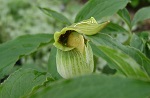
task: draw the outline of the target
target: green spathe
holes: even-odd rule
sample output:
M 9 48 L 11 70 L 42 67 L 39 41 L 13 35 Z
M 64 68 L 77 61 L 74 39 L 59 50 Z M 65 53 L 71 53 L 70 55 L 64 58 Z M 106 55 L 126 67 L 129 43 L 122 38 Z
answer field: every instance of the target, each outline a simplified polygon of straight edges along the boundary
M 102 24 L 98 24 L 94 18 L 92 16 L 91 18 L 80 22 L 79 23 L 75 23 L 70 26 L 64 28 L 59 32 L 55 32 L 54 36 L 54 40 L 55 40 L 54 46 L 61 50 L 66 51 L 68 51 L 73 49 L 76 47 L 69 47 L 64 44 L 63 45 L 60 41 L 60 37 L 63 37 L 63 34 L 65 38 L 66 37 L 70 34 L 68 33 L 75 32 L 82 34 L 89 35 L 93 35 L 97 33 L 105 27 L 109 22 L 109 21 L 101 23 Z
M 83 34 L 88 35 L 93 35 L 100 31 L 102 29 L 109 23 L 107 22 L 105 22 L 101 24 L 98 24 L 94 18 L 92 16 L 90 19 L 82 21 L 78 23 L 74 23 L 73 25 L 63 28 L 60 32 L 56 32 L 54 35 L 54 39 L 55 41 L 54 45 L 57 49 L 56 60 L 57 70 L 60 75 L 64 78 L 70 78 L 81 75 L 88 74 L 92 73 L 94 68 L 93 53 L 91 48 L 89 44 L 88 45 L 88 40 L 86 40 L 83 35 Z
M 63 51 L 59 49 L 57 51 L 56 60 L 57 66 L 57 70 L 60 75 L 64 78 L 69 78 L 81 75 L 92 73 L 94 68 L 93 53 L 91 48 L 89 44 L 87 44 L 87 47 L 86 45 L 83 53 L 82 55 L 78 50 L 74 49 L 70 51 Z

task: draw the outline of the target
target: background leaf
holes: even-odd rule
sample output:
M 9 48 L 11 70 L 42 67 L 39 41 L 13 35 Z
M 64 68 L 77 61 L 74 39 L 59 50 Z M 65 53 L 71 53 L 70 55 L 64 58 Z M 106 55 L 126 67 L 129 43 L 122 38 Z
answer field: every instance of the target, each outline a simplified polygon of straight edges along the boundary
M 90 0 L 90 1 L 86 3 L 84 7 L 80 10 L 76 17 L 75 22 L 78 22 L 83 20 L 88 19 L 91 17 L 93 17 L 97 20 L 101 19 L 103 17 L 109 16 L 114 14 L 120 9 L 124 8 L 130 0 L 113 0 L 113 3 L 112 0 Z
M 92 48 L 95 55 L 99 57 L 101 57 L 105 60 L 107 61 L 108 65 L 112 68 L 117 70 L 123 74 L 128 77 L 136 78 L 140 79 L 147 80 L 149 81 L 150 79 L 146 72 L 145 71 L 141 69 L 140 64 L 139 66 L 137 62 L 136 62 L 130 57 L 126 54 L 125 54 L 118 50 L 113 49 L 107 46 L 108 47 L 104 46 L 99 46 L 97 47 L 92 44 Z
M 150 42 L 147 42 L 145 46 L 145 48 L 144 52 L 149 59 L 150 59 Z
M 117 24 L 110 22 L 104 29 L 103 28 L 101 32 L 109 34 L 113 35 L 111 34 L 118 34 L 123 33 L 124 34 L 128 34 L 128 31 L 121 26 Z
M 123 19 L 128 26 L 131 31 L 131 22 L 130 15 L 127 9 L 125 8 L 123 9 L 122 9 L 118 11 L 118 15 Z
M 117 24 L 110 22 L 104 29 L 103 28 L 101 32 L 106 33 L 104 34 L 108 34 L 113 37 L 117 40 L 122 43 L 124 43 L 128 40 L 129 36 L 129 31 L 128 31 L 121 26 Z
M 150 83 L 137 80 L 130 79 L 121 77 L 114 76 L 96 75 L 90 75 L 88 76 L 78 77 L 78 78 L 66 80 L 56 82 L 47 87 L 42 89 L 37 92 L 32 96 L 29 98 L 50 98 L 48 97 L 55 98 L 94 98 L 110 98 L 111 95 L 111 98 L 145 98 L 150 96 Z
M 49 16 L 50 16 L 54 18 L 60 22 L 65 24 L 70 25 L 71 24 L 69 20 L 63 15 L 62 14 L 50 9 L 44 8 L 40 8 L 43 12 Z
M 146 56 L 150 59 L 150 38 L 149 40 L 150 36 L 150 32 L 148 31 L 144 31 L 137 33 L 137 35 L 141 40 L 142 38 L 142 40 L 144 43 L 144 50 L 143 51 Z
M 146 8 L 142 8 L 135 13 L 132 23 L 132 26 L 141 21 L 148 19 L 150 19 L 150 7 L 144 7 Z
M 46 73 L 44 72 L 39 72 L 35 70 L 31 69 L 19 69 L 19 70 L 12 74 L 0 87 L 0 98 L 19 98 L 26 95 L 30 93 L 35 86 L 40 85 L 44 82 L 46 81 Z
M 8 73 L 9 73 L 9 72 L 12 68 L 15 63 L 19 58 L 20 56 L 27 55 L 37 50 L 37 48 L 41 45 L 39 44 L 46 43 L 50 42 L 53 37 L 53 35 L 51 34 L 37 34 L 35 35 L 27 35 L 19 37 L 13 40 L 7 42 L 0 45 L 0 78 L 1 78 Z
M 56 55 L 57 49 L 53 46 L 51 49 L 51 50 L 48 62 L 48 71 L 55 79 L 59 79 L 62 77 L 58 74 L 56 66 Z
M 131 46 L 143 52 L 145 45 L 141 38 L 140 38 L 135 34 L 133 32 L 133 34 L 130 41 L 130 46 Z
M 120 43 L 116 41 L 116 40 L 109 36 L 105 34 L 100 33 L 92 36 L 87 36 L 89 40 L 92 40 L 90 41 L 96 45 L 96 46 L 103 45 L 111 47 L 115 49 L 118 49 L 127 54 L 131 57 L 140 65 L 146 70 L 149 75 L 150 75 L 150 65 L 149 67 L 150 63 L 150 59 L 149 59 L 142 53 L 137 49 L 135 49 L 135 48 L 123 45 Z

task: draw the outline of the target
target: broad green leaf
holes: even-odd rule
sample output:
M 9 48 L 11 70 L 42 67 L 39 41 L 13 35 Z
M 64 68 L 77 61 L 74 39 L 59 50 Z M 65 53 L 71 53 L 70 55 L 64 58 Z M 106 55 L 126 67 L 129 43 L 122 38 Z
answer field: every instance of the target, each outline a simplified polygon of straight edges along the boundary
M 103 29 L 102 29 L 101 33 L 102 32 L 106 34 L 108 34 L 112 36 L 118 40 L 119 42 L 123 43 L 127 41 L 129 37 L 129 32 L 119 25 L 111 22 Z
M 128 31 L 126 30 L 121 26 L 117 24 L 110 22 L 104 29 L 103 28 L 101 32 L 109 34 L 116 34 L 121 33 L 128 34 Z
M 96 46 L 103 45 L 111 47 L 115 49 L 118 49 L 127 54 L 131 57 L 140 65 L 146 70 L 149 75 L 150 75 L 150 59 L 149 59 L 142 53 L 137 49 L 133 48 L 134 47 L 125 46 L 121 44 L 111 37 L 105 34 L 100 33 L 92 36 L 88 36 L 88 39 L 92 41 Z
M 113 3 L 112 0 L 88 0 L 90 1 L 86 3 L 84 7 L 80 10 L 76 17 L 75 22 L 78 22 L 83 20 L 88 19 L 91 17 L 93 17 L 97 20 L 101 19 L 101 18 L 115 14 L 118 10 L 124 8 L 130 0 L 113 0 Z
M 19 70 L 15 72 L 11 75 L 8 78 L 2 85 L 1 83 L 0 90 L 0 98 L 19 98 L 25 95 L 28 95 L 32 90 L 35 86 L 40 85 L 44 82 L 46 81 L 46 73 L 44 72 L 39 72 L 35 70 L 31 69 L 19 69 Z
M 146 72 L 143 70 L 141 68 L 139 64 L 129 56 L 127 54 L 123 53 L 120 51 L 116 49 L 111 48 L 107 46 L 100 46 L 96 47 L 96 46 L 92 44 L 92 48 L 95 55 L 99 57 L 101 57 L 105 60 L 106 60 L 108 64 L 111 68 L 115 69 L 125 75 L 125 76 L 139 79 L 147 80 L 149 81 L 150 79 Z
M 62 77 L 58 74 L 57 70 L 56 65 L 56 55 L 57 49 L 54 47 L 52 47 L 51 50 L 48 62 L 48 71 L 55 79 L 59 79 Z
M 19 58 L 20 57 L 26 55 L 30 55 L 28 54 L 32 53 L 37 50 L 37 49 L 40 45 L 40 44 L 44 43 L 48 43 L 53 37 L 53 35 L 49 34 L 38 34 L 34 35 L 25 35 L 17 38 L 13 40 L 7 42 L 0 45 L 0 78 L 1 78 L 8 73 L 9 73 L 9 72 L 12 68 L 15 63 Z
M 135 34 L 133 34 L 130 41 L 130 46 L 131 46 L 143 52 L 145 44 L 144 43 L 141 38 L 140 38 Z
M 118 15 L 125 21 L 131 31 L 131 22 L 130 15 L 127 9 L 125 8 L 123 9 L 122 9 L 118 11 Z
M 144 7 L 146 8 L 141 8 L 141 9 L 137 11 L 134 17 L 132 22 L 132 26 L 141 21 L 148 19 L 150 19 L 150 7 Z
M 32 69 L 42 72 L 46 72 L 48 70 L 44 68 L 43 69 L 43 65 L 42 67 L 34 63 L 25 64 L 27 63 L 23 64 L 24 65 L 20 66 L 20 68 L 25 69 L 29 68 Z M 14 67 L 16 67 L 15 65 Z
M 40 8 L 44 13 L 51 17 L 52 17 L 57 20 L 61 22 L 62 23 L 69 25 L 71 24 L 69 20 L 63 15 L 62 14 L 50 9 L 46 8 Z
M 115 76 L 110 76 L 94 74 L 92 75 L 90 75 L 76 78 L 68 80 L 59 81 L 54 83 L 47 87 L 40 90 L 30 97 L 31 98 L 146 98 L 150 97 L 150 83 L 132 79 Z

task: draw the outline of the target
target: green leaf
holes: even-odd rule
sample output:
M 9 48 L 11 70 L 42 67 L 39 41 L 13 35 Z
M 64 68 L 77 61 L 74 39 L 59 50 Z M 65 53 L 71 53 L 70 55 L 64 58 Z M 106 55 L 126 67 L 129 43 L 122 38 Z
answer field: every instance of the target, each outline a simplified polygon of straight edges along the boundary
M 150 42 L 146 44 L 148 45 L 147 46 L 150 51 Z
M 67 24 L 65 25 L 70 25 L 71 24 L 69 20 L 63 15 L 62 14 L 50 9 L 46 8 L 40 8 L 41 10 L 42 11 L 49 16 L 54 18 L 62 23 Z
M 127 9 L 125 8 L 123 9 L 122 9 L 118 11 L 118 15 L 125 21 L 131 31 L 131 22 L 130 15 Z
M 139 79 L 147 80 L 149 81 L 150 79 L 146 72 L 143 70 L 141 68 L 139 64 L 129 56 L 127 54 L 123 53 L 120 51 L 116 49 L 111 48 L 107 46 L 108 47 L 104 46 L 100 46 L 96 47 L 96 46 L 92 44 L 92 48 L 95 55 L 101 57 L 105 60 L 106 60 L 108 64 L 111 68 L 115 69 L 125 75 L 125 76 Z
M 141 31 L 143 32 L 138 32 L 137 35 L 144 40 L 147 40 L 145 41 L 149 40 L 150 35 L 150 31 Z
M 46 72 L 47 70 L 44 68 L 34 63 L 28 63 L 30 64 L 26 63 L 21 66 L 19 66 L 20 68 L 25 69 L 29 68 L 32 69 L 42 72 Z M 14 67 L 16 67 L 15 65 Z
M 141 38 L 140 38 L 135 34 L 133 34 L 130 41 L 130 46 L 131 46 L 141 51 L 143 51 L 145 46 L 145 45 Z
M 57 49 L 53 46 L 51 49 L 51 50 L 48 62 L 48 71 L 55 79 L 59 79 L 62 77 L 58 74 L 56 64 L 56 55 Z
M 147 42 L 145 46 L 144 52 L 149 59 L 150 59 L 150 42 Z
M 131 57 L 140 65 L 146 70 L 149 75 L 150 75 L 150 65 L 149 67 L 150 63 L 150 59 L 149 59 L 142 53 L 137 49 L 133 48 L 134 47 L 125 46 L 118 42 L 116 40 L 109 36 L 105 34 L 104 34 L 100 33 L 102 34 L 98 34 L 91 36 L 87 36 L 89 40 L 91 40 L 95 45 L 100 46 L 98 45 L 103 45 L 111 47 L 115 49 L 118 49 L 127 54 Z
M 40 44 L 44 43 L 48 43 L 53 37 L 53 35 L 49 34 L 37 34 L 35 35 L 25 35 L 17 38 L 13 40 L 7 42 L 0 45 L 0 78 L 1 78 L 8 73 L 9 73 L 9 72 L 12 68 L 15 63 L 19 58 L 20 56 L 29 55 L 31 53 L 32 53 L 37 50 L 37 49 L 40 45 Z
M 80 10 L 76 17 L 75 22 L 78 22 L 83 20 L 88 19 L 91 17 L 93 17 L 97 20 L 101 19 L 101 18 L 115 14 L 118 10 L 124 8 L 130 0 L 113 0 L 113 3 L 112 0 L 88 0 L 90 1 L 86 3 L 84 7 Z
M 150 7 L 146 7 L 144 8 L 140 8 L 142 9 L 138 10 L 134 16 L 132 23 L 132 26 L 141 21 L 148 19 L 150 19 Z
M 0 90 L 0 98 L 19 98 L 21 97 L 29 94 L 35 86 L 40 85 L 45 81 L 46 81 L 46 73 L 44 72 L 39 72 L 35 70 L 31 69 L 20 69 L 11 75 L 9 77 L 2 85 L 1 83 Z
M 101 32 L 109 34 L 118 34 L 123 33 L 124 34 L 128 34 L 128 31 L 126 30 L 121 26 L 117 24 L 110 22 L 104 29 L 103 28 Z
M 104 29 L 103 28 L 101 32 L 107 34 L 108 34 L 117 39 L 119 42 L 124 43 L 128 40 L 129 36 L 129 32 L 126 30 L 121 26 L 117 24 L 110 22 Z
M 145 31 L 137 33 L 138 36 L 141 40 L 142 38 L 142 40 L 144 43 L 144 47 L 143 51 L 146 56 L 150 59 L 150 38 L 149 40 L 150 36 L 150 31 Z
M 134 8 L 135 8 L 139 5 L 140 1 L 138 0 L 131 0 L 131 1 L 130 5 Z
M 150 83 L 137 80 L 130 79 L 116 76 L 110 76 L 93 74 L 93 75 L 86 76 L 80 77 L 73 79 L 60 81 L 56 82 L 45 88 L 37 92 L 32 96 L 30 98 L 69 98 L 148 98 L 150 95 Z

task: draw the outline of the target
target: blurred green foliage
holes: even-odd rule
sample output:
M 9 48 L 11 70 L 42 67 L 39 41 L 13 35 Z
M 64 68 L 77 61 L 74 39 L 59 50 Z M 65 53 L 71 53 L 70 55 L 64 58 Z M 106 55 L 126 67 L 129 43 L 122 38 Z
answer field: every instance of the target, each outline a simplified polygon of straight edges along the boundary
M 131 0 L 131 6 L 134 8 L 140 6 L 141 2 L 143 5 L 143 3 L 148 4 L 146 3 L 150 3 L 150 0 Z
M 44 15 L 42 11 L 37 7 L 41 6 L 39 7 L 49 8 L 57 11 L 62 13 L 70 19 L 74 19 L 75 15 L 78 11 L 81 6 L 77 1 L 71 0 L 0 0 L 0 5 L 1 3 L 0 10 L 0 43 L 4 42 L 11 39 L 15 38 L 18 36 L 26 34 L 48 33 L 53 33 L 61 28 L 62 28 L 63 24 L 61 24 L 52 18 L 47 17 L 49 16 Z

